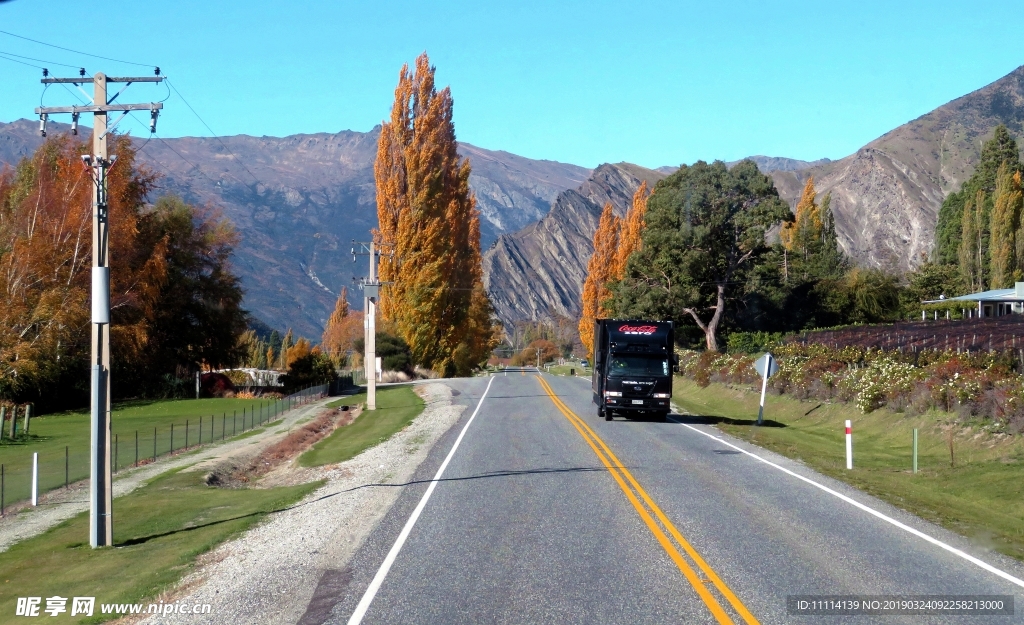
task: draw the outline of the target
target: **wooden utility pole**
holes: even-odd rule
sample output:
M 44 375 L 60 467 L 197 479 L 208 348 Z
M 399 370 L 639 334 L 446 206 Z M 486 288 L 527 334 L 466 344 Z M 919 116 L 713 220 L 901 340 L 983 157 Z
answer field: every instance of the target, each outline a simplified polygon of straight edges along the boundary
M 162 82 L 158 67 L 154 77 L 109 78 L 102 72 L 93 77 L 93 105 L 64 107 L 39 107 L 34 110 L 40 116 L 40 132 L 44 136 L 48 115 L 56 113 L 70 113 L 72 117 L 72 133 L 77 134 L 79 113 L 90 112 L 94 114 L 92 154 L 81 157 L 93 178 L 93 228 L 91 314 L 92 328 L 91 387 L 90 535 L 90 544 L 93 548 L 113 545 L 110 397 L 110 343 L 109 208 L 107 198 L 107 172 L 117 158 L 109 158 L 107 136 L 131 110 L 149 110 L 151 114 L 150 130 L 154 133 L 158 113 L 163 103 L 133 104 L 111 104 L 133 82 Z M 46 78 L 41 79 L 44 84 L 69 83 L 77 87 L 86 81 L 83 69 L 80 78 Z M 106 87 L 110 83 L 126 83 L 124 87 L 108 100 Z M 120 111 L 122 115 L 112 124 L 108 125 L 107 112 Z

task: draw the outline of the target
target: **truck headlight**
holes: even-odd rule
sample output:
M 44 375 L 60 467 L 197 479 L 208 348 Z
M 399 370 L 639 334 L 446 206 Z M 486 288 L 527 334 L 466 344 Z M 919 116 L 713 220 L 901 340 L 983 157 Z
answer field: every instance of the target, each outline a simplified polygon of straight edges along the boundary
M 668 399 L 671 395 L 668 393 L 654 393 L 653 396 L 655 398 L 664 399 Z
M 612 391 L 605 391 L 605 396 L 608 397 L 620 397 L 622 396 L 622 392 Z

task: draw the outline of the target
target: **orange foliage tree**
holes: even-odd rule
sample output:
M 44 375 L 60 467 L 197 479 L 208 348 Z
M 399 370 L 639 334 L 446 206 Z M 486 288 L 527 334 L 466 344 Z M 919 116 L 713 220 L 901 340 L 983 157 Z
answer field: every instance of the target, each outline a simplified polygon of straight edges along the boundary
M 161 377 L 182 369 L 190 375 L 201 364 L 227 363 L 238 354 L 237 338 L 245 329 L 245 312 L 240 308 L 241 288 L 227 267 L 234 235 L 228 224 L 211 213 L 163 197 L 151 206 L 145 201 L 158 176 L 138 163 L 129 137 L 114 135 L 109 144 L 117 159 L 108 172 L 107 191 L 110 228 L 112 385 L 115 396 L 157 394 L 165 387 L 178 388 Z M 92 179 L 80 158 L 89 146 L 69 136 L 53 136 L 15 168 L 0 172 L 0 289 L 4 299 L 0 311 L 0 398 L 36 402 L 44 409 L 82 405 L 87 397 L 88 359 L 90 352 L 90 269 L 92 261 Z
M 64 135 L 51 138 L 29 159 L 23 160 L 15 170 L 5 170 L 0 177 L 0 291 L 4 296 L 4 305 L 0 307 L 0 395 L 10 398 L 31 398 L 49 385 L 84 371 L 90 348 L 89 297 L 92 244 L 92 181 L 80 158 L 86 147 Z M 110 224 L 111 291 L 113 364 L 123 371 L 141 360 L 149 328 L 148 321 L 166 275 L 165 244 L 158 241 L 156 247 L 139 244 L 140 209 L 156 175 L 137 164 L 128 138 L 118 137 L 112 141 L 112 151 L 120 156 L 107 175 Z
M 434 81 L 435 70 L 425 53 L 417 57 L 413 73 L 406 64 L 400 72 L 390 119 L 382 124 L 374 170 L 379 227 L 376 240 L 394 252 L 394 257 L 381 259 L 380 280 L 391 283 L 382 289 L 379 312 L 408 344 L 416 362 L 445 375 L 464 375 L 486 358 L 494 343 L 493 310 L 483 286 L 480 250 L 479 212 L 469 187 L 470 163 L 459 157 L 452 118 L 453 103 L 449 87 L 437 92 Z
M 322 347 L 325 352 L 336 364 L 340 364 L 346 357 L 347 353 L 353 349 L 355 341 L 363 336 L 363 315 L 361 311 L 350 311 L 347 300 L 347 289 L 343 287 L 342 292 L 337 301 L 335 309 L 328 321 L 322 336 Z
M 634 194 L 631 206 L 625 218 L 621 223 L 621 227 L 614 266 L 612 273 L 613 279 L 618 280 L 622 279 L 625 274 L 626 264 L 630 255 L 641 248 L 642 235 L 645 224 L 645 217 L 648 198 L 650 194 L 646 180 L 641 182 L 640 186 Z
M 621 220 L 613 212 L 612 205 L 608 202 L 604 207 L 593 241 L 594 251 L 588 263 L 587 277 L 584 284 L 582 299 L 582 316 L 578 326 L 581 341 L 589 356 L 593 356 L 593 344 L 594 320 L 608 316 L 609 312 L 603 305 L 611 295 L 606 285 L 612 277 L 615 266 Z

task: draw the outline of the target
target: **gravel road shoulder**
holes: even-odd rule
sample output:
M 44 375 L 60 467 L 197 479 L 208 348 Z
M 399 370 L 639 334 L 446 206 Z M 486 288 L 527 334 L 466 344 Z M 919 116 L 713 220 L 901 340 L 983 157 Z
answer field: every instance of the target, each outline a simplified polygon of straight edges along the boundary
M 143 624 L 202 623 L 265 624 L 296 623 L 301 619 L 323 574 L 341 569 L 398 497 L 402 489 L 372 486 L 407 482 L 427 456 L 431 447 L 459 418 L 465 406 L 452 405 L 452 390 L 440 383 L 416 385 L 415 390 L 427 403 L 425 410 L 409 426 L 386 441 L 345 462 L 309 470 L 287 465 L 268 474 L 261 482 L 272 485 L 327 479 L 326 484 L 293 507 L 271 516 L 265 522 L 203 556 L 195 568 L 162 600 L 212 605 L 211 615 L 174 615 L 147 618 Z

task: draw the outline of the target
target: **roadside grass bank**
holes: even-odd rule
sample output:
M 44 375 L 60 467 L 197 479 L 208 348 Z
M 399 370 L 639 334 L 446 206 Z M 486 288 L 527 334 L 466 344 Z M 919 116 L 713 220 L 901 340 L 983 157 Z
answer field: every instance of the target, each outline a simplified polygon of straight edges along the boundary
M 574 369 L 576 377 L 590 377 L 590 370 L 584 368 L 579 365 L 579 363 L 568 363 L 570 364 L 558 365 L 553 365 L 546 371 L 552 375 L 569 376 Z
M 112 462 L 116 459 L 115 471 L 132 466 L 137 458 L 140 463 L 152 460 L 154 454 L 161 455 L 183 448 L 222 440 L 252 429 L 253 425 L 274 418 L 275 413 L 284 410 L 286 404 L 267 400 L 213 398 L 193 400 L 142 400 L 116 405 L 112 412 L 112 445 L 116 444 L 116 451 L 112 450 Z M 88 411 L 72 411 L 46 415 L 32 418 L 28 435 L 13 441 L 5 437 L 0 447 L 0 462 L 4 468 L 4 500 L 7 505 L 30 497 L 32 453 L 39 453 L 39 493 L 87 478 L 89 474 L 90 416 Z
M 317 443 L 298 458 L 300 466 L 309 467 L 337 463 L 350 459 L 367 449 L 385 441 L 408 425 L 423 411 L 425 404 L 421 398 L 414 393 L 412 385 L 378 388 L 376 396 L 377 409 L 373 412 L 364 410 L 351 424 L 339 427 L 330 435 Z M 366 393 L 360 393 L 329 403 L 326 407 L 335 408 L 344 405 L 354 406 L 366 404 Z
M 881 408 L 865 415 L 853 405 L 798 400 L 787 396 L 769 395 L 766 399 L 764 427 L 756 426 L 760 392 L 714 382 L 703 389 L 690 379 L 675 377 L 673 402 L 686 412 L 706 418 L 727 433 L 803 463 L 824 474 L 846 482 L 882 500 L 967 537 L 979 545 L 1024 561 L 1024 442 L 1019 437 L 985 432 L 979 424 L 955 424 L 956 415 L 937 411 L 909 416 Z M 853 421 L 854 470 L 846 470 L 844 420 Z M 912 429 L 919 428 L 918 474 L 912 472 Z
M 88 545 L 89 513 L 82 513 L 39 535 L 13 545 L 0 560 L 0 615 L 15 615 L 17 597 L 96 597 L 96 606 L 93 618 L 70 617 L 70 609 L 55 622 L 99 623 L 117 616 L 99 614 L 101 603 L 150 603 L 191 569 L 199 556 L 224 541 L 244 531 L 271 513 L 284 509 L 320 486 L 322 482 L 266 489 L 222 488 L 206 486 L 201 473 L 170 471 L 130 494 L 115 500 L 114 547 L 93 550 Z M 48 621 L 53 617 L 39 612 Z

